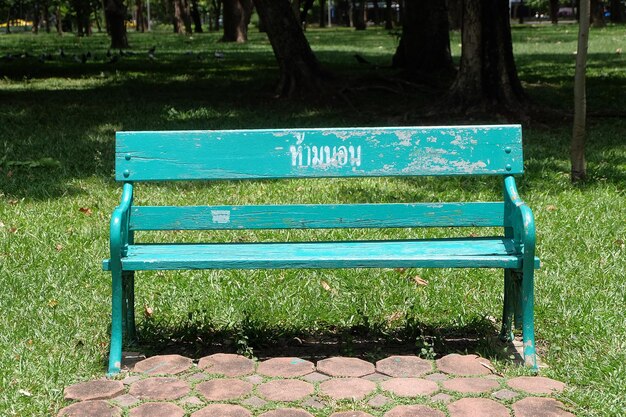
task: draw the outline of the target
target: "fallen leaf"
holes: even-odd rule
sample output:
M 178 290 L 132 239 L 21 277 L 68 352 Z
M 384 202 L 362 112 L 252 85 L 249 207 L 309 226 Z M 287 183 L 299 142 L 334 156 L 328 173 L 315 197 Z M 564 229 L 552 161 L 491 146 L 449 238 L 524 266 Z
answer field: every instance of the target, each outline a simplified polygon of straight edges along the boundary
M 3 227 L 5 227 L 5 225 L 1 220 L 0 222 L 0 228 Z
M 622 48 L 617 48 L 616 50 L 616 54 L 618 54 L 618 55 L 622 53 Z
M 400 274 L 403 274 L 406 270 L 406 268 L 395 268 L 394 271 Z
M 8 201 L 8 204 L 11 205 L 15 205 L 20 201 L 16 199 L 12 199 Z
M 153 309 L 152 308 L 148 306 L 144 306 L 144 313 L 147 318 L 148 318 L 152 317 L 153 313 Z
M 614 243 L 621 248 L 624 248 L 625 247 L 625 243 L 624 240 L 620 239 L 616 239 Z
M 56 244 L 55 247 L 55 248 L 59 253 L 63 248 L 64 247 L 60 244 Z
M 23 389 L 19 389 L 21 390 L 18 390 L 18 393 L 22 395 L 22 396 L 31 397 L 32 395 L 33 394 L 28 391 Z
M 399 311 L 397 311 L 387 316 L 387 322 L 390 323 L 400 320 L 404 316 L 403 312 Z
M 79 211 L 89 216 L 92 215 L 92 210 L 89 208 L 85 207 L 81 207 L 80 209 L 79 207 Z
M 60 303 L 57 300 L 53 299 L 52 299 L 48 301 L 48 305 L 50 308 L 54 308 Z
M 424 286 L 428 285 L 428 281 L 421 278 L 421 277 L 417 275 L 413 277 L 413 280 L 416 284 Z
M 476 233 L 471 233 L 470 232 L 469 237 L 474 238 L 478 236 Z
M 546 210 L 550 212 L 556 211 L 557 209 L 557 207 L 553 205 L 548 205 L 547 207 L 546 205 Z
M 9 233 L 15 233 L 17 232 L 17 228 L 16 227 L 12 227 L 8 229 Z
M 6 175 L 9 179 L 10 178 L 13 176 L 13 171 L 11 170 L 9 170 Z
M 321 286 L 327 291 L 329 292 L 333 292 L 333 290 L 330 286 L 326 281 L 322 280 L 321 282 Z

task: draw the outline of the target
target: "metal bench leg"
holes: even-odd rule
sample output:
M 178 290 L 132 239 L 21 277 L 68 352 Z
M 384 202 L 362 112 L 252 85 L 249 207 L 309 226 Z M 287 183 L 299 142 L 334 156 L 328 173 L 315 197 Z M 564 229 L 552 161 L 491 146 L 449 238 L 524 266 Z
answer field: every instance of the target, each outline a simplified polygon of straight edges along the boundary
M 523 319 L 523 343 L 524 361 L 526 365 L 536 371 L 538 370 L 534 334 L 534 265 L 529 262 L 524 264 L 521 286 L 521 299 Z
M 504 298 L 503 307 L 502 326 L 499 338 L 505 342 L 510 342 L 514 340 L 513 327 L 513 317 L 515 313 L 516 297 L 514 272 L 510 269 L 504 269 Z
M 131 343 L 136 340 L 135 310 L 134 305 L 134 271 L 122 271 L 123 293 L 122 315 L 124 319 L 122 331 L 124 339 L 129 343 Z
M 123 307 L 123 285 L 122 272 L 113 270 L 112 273 L 112 311 L 111 334 L 108 374 L 113 375 L 120 372 L 122 355 Z

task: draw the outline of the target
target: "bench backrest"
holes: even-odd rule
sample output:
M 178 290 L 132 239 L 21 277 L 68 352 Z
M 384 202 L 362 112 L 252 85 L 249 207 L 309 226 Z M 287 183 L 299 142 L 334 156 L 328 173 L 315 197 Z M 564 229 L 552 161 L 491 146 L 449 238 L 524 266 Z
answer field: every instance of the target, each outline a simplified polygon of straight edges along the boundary
M 116 150 L 116 179 L 125 182 L 172 180 L 218 180 L 317 177 L 357 177 L 463 175 L 510 175 L 524 172 L 520 125 L 490 126 L 417 127 L 206 131 L 118 132 Z M 464 203 L 434 203 L 240 206 L 132 206 L 129 224 L 130 230 L 208 230 L 231 229 L 369 228 L 473 226 L 504 226 L 504 202 L 468 202 Z
M 361 128 L 206 131 L 118 132 L 116 150 L 116 180 L 123 181 L 182 180 L 219 180 L 310 177 L 406 176 L 457 175 L 507 175 L 523 173 L 521 130 L 520 125 L 490 126 Z

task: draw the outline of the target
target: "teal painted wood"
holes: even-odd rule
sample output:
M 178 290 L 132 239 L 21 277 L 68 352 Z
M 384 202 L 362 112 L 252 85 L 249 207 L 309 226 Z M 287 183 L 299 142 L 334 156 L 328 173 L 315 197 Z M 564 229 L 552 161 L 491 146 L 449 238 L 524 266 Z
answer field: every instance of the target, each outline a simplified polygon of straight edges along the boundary
M 312 229 L 335 228 L 395 228 L 418 227 L 452 227 L 487 226 L 500 227 L 504 225 L 504 206 L 502 202 L 480 202 L 476 203 L 439 203 L 310 205 L 220 206 L 135 206 L 131 207 L 130 230 L 208 230 L 265 229 Z
M 355 128 L 216 131 L 122 132 L 116 133 L 116 179 L 120 181 L 192 180 L 317 177 L 454 175 L 497 175 L 518 174 L 523 172 L 521 129 L 520 125 L 497 125 L 490 126 Z
M 149 244 L 129 246 L 127 255 L 122 261 L 124 270 L 220 269 L 275 269 L 298 268 L 380 268 L 403 267 L 518 268 L 522 265 L 521 258 L 515 253 L 513 243 L 510 239 L 496 238 L 447 239 L 404 241 L 313 242 L 287 243 L 198 244 Z

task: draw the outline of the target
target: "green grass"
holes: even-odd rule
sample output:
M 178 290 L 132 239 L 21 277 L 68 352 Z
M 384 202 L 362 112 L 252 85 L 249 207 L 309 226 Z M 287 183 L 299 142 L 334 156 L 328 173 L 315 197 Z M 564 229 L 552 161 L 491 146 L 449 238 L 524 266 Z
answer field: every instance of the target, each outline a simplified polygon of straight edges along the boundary
M 100 270 L 100 261 L 107 257 L 108 219 L 122 191 L 112 179 L 115 130 L 301 127 L 452 123 L 473 121 L 423 118 L 420 111 L 436 101 L 439 92 L 405 86 L 405 94 L 363 89 L 348 93 L 353 109 L 340 100 L 318 103 L 278 100 L 271 98 L 278 73 L 269 43 L 257 32 L 246 45 L 219 44 L 217 33 L 180 37 L 164 33 L 132 34 L 129 41 L 137 53 L 112 66 L 101 60 L 80 65 L 70 56 L 88 51 L 103 58 L 109 41 L 102 35 L 84 38 L 21 34 L 0 37 L 0 56 L 28 51 L 34 56 L 64 48 L 70 58 L 40 63 L 35 57 L 0 62 L 0 359 L 0 416 L 54 415 L 63 404 L 63 387 L 105 374 L 110 306 L 109 276 Z M 558 111 L 524 128 L 527 173 L 519 182 L 521 194 L 535 211 L 538 228 L 538 250 L 544 266 L 536 276 L 536 327 L 541 356 L 549 366 L 541 374 L 567 382 L 569 389 L 559 397 L 580 416 L 620 416 L 626 408 L 622 385 L 626 378 L 626 261 L 626 141 L 626 121 L 622 118 L 590 118 L 587 156 L 590 178 L 585 185 L 573 186 L 567 180 L 576 26 L 514 27 L 515 51 L 520 75 L 530 97 L 539 105 Z M 139 327 L 144 339 L 138 348 L 148 353 L 175 351 L 197 356 L 216 350 L 238 350 L 246 353 L 299 351 L 293 337 L 335 347 L 337 353 L 360 354 L 373 359 L 400 347 L 429 356 L 463 349 L 490 357 L 507 376 L 527 372 L 504 361 L 501 347 L 486 341 L 498 331 L 490 317 L 500 317 L 502 271 L 490 270 L 361 270 L 357 271 L 194 272 L 138 274 L 137 287 Z M 493 179 L 380 180 L 191 184 L 138 187 L 138 202 L 231 203 L 409 201 L 499 199 L 500 187 Z M 349 86 L 390 85 L 381 78 L 398 76 L 390 69 L 358 66 L 352 55 L 358 52 L 380 66 L 388 65 L 396 40 L 384 31 L 370 29 L 364 33 L 337 29 L 306 32 L 321 61 Z M 614 52 L 626 46 L 625 28 L 612 26 L 591 33 L 589 73 L 589 111 L 609 113 L 626 109 L 626 55 Z M 285 234 L 261 232 L 235 236 L 281 239 Z M 407 232 L 382 230 L 367 236 L 398 237 Z M 156 44 L 158 61 L 148 61 L 145 50 Z M 418 274 L 430 284 L 417 287 L 410 278 Z M 455 58 L 459 55 L 459 34 L 451 39 Z M 212 58 L 214 50 L 224 51 L 226 57 L 221 63 Z M 443 235 L 469 231 L 415 231 Z M 154 309 L 152 317 L 144 317 L 144 306 Z

